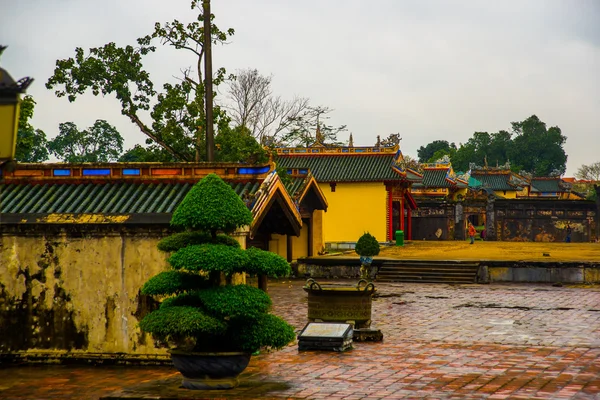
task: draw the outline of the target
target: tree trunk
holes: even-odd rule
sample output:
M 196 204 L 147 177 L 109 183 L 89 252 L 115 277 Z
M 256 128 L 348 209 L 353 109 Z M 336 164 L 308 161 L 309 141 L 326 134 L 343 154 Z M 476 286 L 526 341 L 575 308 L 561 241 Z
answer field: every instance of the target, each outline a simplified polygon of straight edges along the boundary
M 208 162 L 214 162 L 214 144 L 213 121 L 213 94 L 212 75 L 211 30 L 211 21 L 210 0 L 203 0 L 203 7 L 204 40 L 205 72 L 205 91 L 206 123 L 206 156 Z

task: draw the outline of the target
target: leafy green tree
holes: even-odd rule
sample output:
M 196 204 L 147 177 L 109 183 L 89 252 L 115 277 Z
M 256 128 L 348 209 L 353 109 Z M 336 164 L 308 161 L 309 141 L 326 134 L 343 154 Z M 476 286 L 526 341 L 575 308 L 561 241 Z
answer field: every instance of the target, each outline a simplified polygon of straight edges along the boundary
M 90 92 L 94 95 L 114 95 L 120 103 L 121 113 L 127 117 L 155 144 L 163 148 L 178 161 L 199 161 L 205 157 L 204 138 L 206 122 L 205 118 L 204 83 L 202 68 L 204 49 L 202 2 L 195 0 L 191 0 L 191 7 L 200 13 L 195 21 L 185 24 L 176 20 L 162 24 L 156 23 L 152 34 L 138 39 L 136 46 L 119 47 L 114 43 L 109 43 L 101 47 L 90 48 L 88 54 L 81 48 L 76 48 L 74 57 L 57 61 L 54 72 L 45 85 L 49 89 L 55 89 L 55 94 L 59 97 L 66 97 L 72 102 L 85 93 Z M 194 68 L 185 69 L 177 83 L 165 83 L 161 92 L 157 92 L 148 72 L 143 68 L 144 57 L 156 51 L 155 41 L 160 43 L 191 54 L 196 60 Z M 211 24 L 211 35 L 213 43 L 225 43 L 234 33 L 233 29 L 222 31 L 215 24 Z M 222 68 L 217 70 L 212 83 L 216 86 L 226 79 L 226 71 Z M 216 105 L 214 111 L 216 124 L 223 115 L 223 111 Z M 144 111 L 150 111 L 150 122 L 144 122 Z
M 545 123 L 539 119 L 535 114 L 521 122 L 512 122 L 513 136 L 513 151 L 511 161 L 515 166 L 515 170 L 522 170 L 530 173 L 536 176 L 562 175 L 566 170 L 566 166 L 567 156 L 563 147 L 567 139 L 562 133 L 561 129 L 558 126 L 547 128 Z
M 450 155 L 452 149 L 457 149 L 454 143 L 450 144 L 447 140 L 434 140 L 433 142 L 429 143 L 425 146 L 421 146 L 417 151 L 418 161 L 422 163 L 433 162 L 441 157 L 436 158 L 436 152 L 437 156 Z
M 48 142 L 48 148 L 52 154 L 56 156 L 59 160 L 67 162 L 103 162 L 116 161 L 119 157 L 123 150 L 123 139 L 119 132 L 105 120 L 97 120 L 92 127 L 80 132 L 73 122 L 60 123 L 59 128 L 60 133 L 53 139 Z
M 471 163 L 481 166 L 491 166 L 504 165 L 507 161 L 511 161 L 511 157 L 513 146 L 510 132 L 502 130 L 496 133 L 480 132 L 475 132 L 471 138 L 463 145 L 461 145 L 451 157 L 452 164 L 455 170 L 467 171 Z
M 217 161 L 228 162 L 261 163 L 266 163 L 269 159 L 267 151 L 258 143 L 248 128 L 241 126 L 234 128 L 224 128 L 220 129 L 218 134 L 215 139 L 215 143 L 217 147 L 216 158 Z
M 49 156 L 47 145 L 47 139 L 45 133 L 41 130 L 34 128 L 29 121 L 33 117 L 34 109 L 36 103 L 31 95 L 27 95 L 22 100 L 20 107 L 20 114 L 18 126 L 18 130 L 16 147 L 15 160 L 22 162 L 42 162 L 48 160 Z
M 142 145 L 136 144 L 136 145 L 121 155 L 118 160 L 120 162 L 172 162 L 177 161 L 172 154 L 168 152 L 163 148 L 154 144 L 144 147 Z

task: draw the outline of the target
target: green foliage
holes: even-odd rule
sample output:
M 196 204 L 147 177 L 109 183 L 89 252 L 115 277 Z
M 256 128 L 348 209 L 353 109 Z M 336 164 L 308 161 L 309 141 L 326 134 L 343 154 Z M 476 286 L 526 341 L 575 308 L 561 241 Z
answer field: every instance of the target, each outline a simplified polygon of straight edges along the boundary
M 167 295 L 179 293 L 190 290 L 201 289 L 199 288 L 208 287 L 208 282 L 207 278 L 197 274 L 180 271 L 171 270 L 169 271 L 164 271 L 149 279 L 143 286 L 140 292 L 145 295 Z
M 48 147 L 52 153 L 60 160 L 66 162 L 107 162 L 117 160 L 122 151 L 123 139 L 119 132 L 107 122 L 103 120 L 97 120 L 94 125 L 86 130 L 79 131 L 76 125 L 71 122 L 61 123 L 59 126 L 60 133 L 53 139 L 48 142 Z
M 450 144 L 445 140 L 435 140 L 425 146 L 422 146 L 417 150 L 418 160 L 421 163 L 434 162 L 438 159 L 434 159 L 436 154 L 441 155 L 447 154 L 449 155 L 452 149 L 456 149 L 455 143 Z
M 481 132 L 475 132 L 472 137 L 465 144 L 460 146 L 451 156 L 451 161 L 455 171 L 468 171 L 471 163 L 480 166 L 494 167 L 498 165 L 504 165 L 509 161 L 511 170 L 518 172 L 524 171 L 535 176 L 548 176 L 552 174 L 559 175 L 565 173 L 567 156 L 563 148 L 566 138 L 558 127 L 546 128 L 546 124 L 537 117 L 534 115 L 521 122 L 512 122 L 512 132 L 501 130 L 495 133 Z
M 270 297 L 264 292 L 257 288 L 245 285 L 227 285 L 204 290 L 197 292 L 197 296 L 200 298 L 204 308 L 212 315 L 219 318 L 230 319 L 249 319 L 256 320 L 262 315 L 268 312 L 272 304 Z
M 276 172 L 280 179 L 282 183 L 286 188 L 293 183 L 292 178 L 288 173 L 286 168 L 279 166 L 276 167 Z
M 566 166 L 567 156 L 563 148 L 567 138 L 562 135 L 562 130 L 558 127 L 551 127 L 547 129 L 545 123 L 540 120 L 537 116 L 533 115 L 522 122 L 512 122 L 514 151 L 510 161 L 514 163 L 516 171 L 523 170 L 537 176 L 548 176 L 552 174 L 562 175 L 566 170 Z
M 49 156 L 46 135 L 42 130 L 36 129 L 28 122 L 33 117 L 34 109 L 36 103 L 31 95 L 27 95 L 21 100 L 15 157 L 15 160 L 22 162 L 42 162 L 48 160 Z
M 288 277 L 291 273 L 291 268 L 289 263 L 282 257 L 274 253 L 254 248 L 248 248 L 246 252 L 249 259 L 246 271 L 252 275 L 266 275 L 270 277 Z
M 156 23 L 152 34 L 138 39 L 136 44 L 120 47 L 111 42 L 100 47 L 90 48 L 88 52 L 77 46 L 74 57 L 56 61 L 56 69 L 45 85 L 49 89 L 54 89 L 57 97 L 66 97 L 72 102 L 85 93 L 90 92 L 95 96 L 114 96 L 120 103 L 121 112 L 154 144 L 162 148 L 178 161 L 192 161 L 203 158 L 204 150 L 204 138 L 206 124 L 204 99 L 203 58 L 204 37 L 202 4 L 192 0 L 192 9 L 196 8 L 200 14 L 188 24 L 176 20 L 162 24 Z M 164 84 L 160 93 L 156 91 L 150 75 L 144 68 L 145 57 L 157 50 L 156 41 L 163 45 L 170 46 L 195 58 L 195 71 L 190 68 L 181 69 L 183 76 L 175 83 Z M 212 44 L 226 43 L 234 33 L 234 29 L 220 30 L 215 24 L 211 24 Z M 227 78 L 225 69 L 216 70 L 213 79 L 214 89 Z M 217 126 L 225 113 L 215 105 L 214 113 Z M 144 122 L 148 110 L 151 120 Z
M 162 307 L 145 316 L 139 323 L 141 329 L 154 335 L 158 338 L 163 339 L 171 337 L 192 337 L 206 335 L 221 335 L 225 334 L 227 327 L 225 323 L 211 316 L 206 314 L 200 308 L 185 306 L 175 306 L 173 307 Z
M 210 174 L 204 178 L 193 187 L 172 215 L 171 225 L 177 227 L 215 232 L 217 231 L 232 232 L 240 226 L 249 225 L 252 221 L 252 215 L 244 203 L 234 191 L 220 178 L 215 174 Z
M 158 249 L 165 252 L 173 252 L 188 246 L 210 243 L 219 244 L 240 248 L 240 243 L 230 236 L 222 234 L 217 235 L 214 240 L 209 233 L 198 231 L 187 231 L 185 232 L 177 233 L 164 238 L 158 243 Z
M 164 149 L 156 145 L 151 145 L 146 147 L 136 144 L 133 148 L 129 149 L 119 157 L 118 162 L 174 162 L 178 160 Z
M 269 314 L 263 314 L 254 324 L 232 324 L 228 332 L 233 343 L 238 343 L 242 351 L 254 352 L 262 347 L 269 347 L 279 349 L 285 346 L 295 339 L 296 335 L 292 327 L 279 317 Z
M 380 251 L 380 246 L 378 242 L 374 236 L 367 232 L 366 231 L 359 239 L 356 244 L 355 249 L 356 253 L 360 255 L 360 256 L 371 257 L 378 255 Z
M 216 160 L 223 162 L 242 162 L 252 164 L 265 164 L 269 159 L 267 151 L 259 144 L 248 129 L 242 126 L 239 126 L 233 129 L 227 128 L 221 129 L 215 139 L 215 144 L 217 145 Z
M 205 244 L 201 245 L 194 245 L 183 248 L 174 253 L 168 260 L 168 261 L 174 269 L 185 269 L 189 271 L 213 271 L 222 272 L 228 275 L 238 272 L 243 272 L 248 261 L 248 257 L 244 250 L 234 247 L 224 245 L 210 244 Z

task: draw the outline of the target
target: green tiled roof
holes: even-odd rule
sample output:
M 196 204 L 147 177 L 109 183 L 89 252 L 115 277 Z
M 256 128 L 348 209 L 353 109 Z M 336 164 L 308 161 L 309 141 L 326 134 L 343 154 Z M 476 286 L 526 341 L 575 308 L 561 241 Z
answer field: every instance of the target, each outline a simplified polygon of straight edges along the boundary
M 533 178 L 531 181 L 531 192 L 552 193 L 564 191 L 562 187 L 560 187 L 560 183 L 559 179 L 539 179 Z
M 416 183 L 412 186 L 416 188 L 427 187 L 444 188 L 454 186 L 446 178 L 448 170 L 444 169 L 423 169 L 423 179 L 421 183 Z
M 290 181 L 284 185 L 291 198 L 295 199 L 301 194 L 310 176 L 303 176 L 301 177 L 290 177 Z
M 83 214 L 124 214 L 147 213 L 172 213 L 192 187 L 192 183 L 147 183 L 115 182 L 113 183 L 95 183 L 75 184 L 57 183 L 35 184 L 0 184 L 0 213 L 9 214 L 21 213 L 26 214 L 52 214 L 56 213 Z M 243 183 L 233 182 L 229 183 L 239 196 L 245 198 L 244 194 L 252 195 L 257 192 L 261 182 L 253 181 Z
M 518 190 L 517 187 L 509 184 L 510 174 L 472 174 L 472 177 L 481 183 L 481 187 L 487 188 L 493 190 L 499 191 L 510 190 Z
M 309 169 L 318 182 L 364 182 L 387 181 L 399 181 L 405 179 L 401 176 L 392 170 L 394 154 L 382 154 L 380 155 L 347 155 L 341 156 L 335 155 L 305 156 L 287 156 L 279 155 L 276 161 L 277 164 L 287 169 Z M 412 180 L 420 180 L 420 178 L 407 171 L 407 179 Z

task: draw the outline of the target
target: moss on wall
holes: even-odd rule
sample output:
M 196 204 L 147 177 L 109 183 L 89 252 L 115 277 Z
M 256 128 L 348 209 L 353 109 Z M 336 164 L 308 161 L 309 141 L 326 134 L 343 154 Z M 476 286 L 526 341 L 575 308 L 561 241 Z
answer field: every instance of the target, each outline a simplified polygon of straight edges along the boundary
M 50 236 L 10 235 L 0 235 L 0 353 L 30 350 L 80 351 L 102 353 L 162 354 L 165 350 L 156 348 L 151 340 L 141 333 L 137 325 L 140 318 L 156 306 L 151 300 L 139 294 L 139 289 L 146 280 L 166 267 L 166 255 L 157 250 L 156 245 L 161 236 L 149 234 L 121 234 L 117 233 L 94 236 L 81 235 L 76 238 L 64 233 Z

